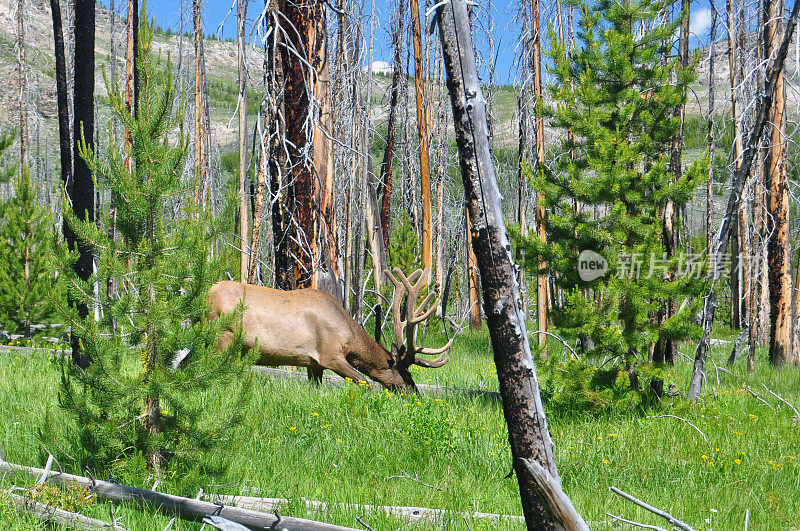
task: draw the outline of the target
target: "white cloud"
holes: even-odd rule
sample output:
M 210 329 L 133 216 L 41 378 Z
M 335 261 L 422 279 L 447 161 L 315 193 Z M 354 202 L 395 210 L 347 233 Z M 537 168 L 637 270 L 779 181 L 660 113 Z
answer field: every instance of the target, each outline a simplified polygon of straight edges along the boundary
M 702 8 L 692 12 L 690 16 L 690 34 L 696 36 L 702 40 L 706 35 L 710 29 L 712 17 L 712 11 L 708 8 Z

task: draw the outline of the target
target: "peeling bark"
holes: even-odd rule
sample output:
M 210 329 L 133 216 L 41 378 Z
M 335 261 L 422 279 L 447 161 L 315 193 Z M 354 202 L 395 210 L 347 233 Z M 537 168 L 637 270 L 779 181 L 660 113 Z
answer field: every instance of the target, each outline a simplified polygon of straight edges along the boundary
M 770 360 L 773 365 L 781 366 L 793 361 L 791 333 L 792 328 L 791 315 L 792 298 L 791 294 L 792 284 L 790 270 L 791 260 L 788 243 L 788 220 L 789 202 L 788 175 L 786 155 L 785 82 L 781 67 L 777 72 L 778 80 L 771 115 L 771 141 L 766 163 L 769 192 L 768 207 L 770 214 L 768 220 L 772 235 L 768 244 L 769 281 L 770 289 Z M 776 52 L 779 40 L 783 38 L 782 19 L 782 1 L 765 3 L 767 25 L 765 33 L 765 49 L 770 58 Z

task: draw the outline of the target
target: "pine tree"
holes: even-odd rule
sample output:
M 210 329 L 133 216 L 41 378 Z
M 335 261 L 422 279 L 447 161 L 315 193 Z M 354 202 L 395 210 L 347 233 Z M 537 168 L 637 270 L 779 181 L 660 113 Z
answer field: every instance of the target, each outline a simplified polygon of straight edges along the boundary
M 653 0 L 601 0 L 596 3 L 576 2 L 581 12 L 578 42 L 569 54 L 553 35 L 551 53 L 555 83 L 551 90 L 555 108 L 551 110 L 552 125 L 562 131 L 571 130 L 575 137 L 565 135 L 558 161 L 552 171 L 539 165 L 533 178 L 535 188 L 542 194 L 548 214 L 545 220 L 548 244 L 532 236 L 528 256 L 543 255 L 552 276 L 564 291 L 564 306 L 553 308 L 552 323 L 565 335 L 583 339 L 586 352 L 615 358 L 626 365 L 634 389 L 640 385 L 634 367 L 637 358 L 647 360 L 650 345 L 663 336 L 680 341 L 698 332 L 692 323 L 703 282 L 689 275 L 667 275 L 686 268 L 686 256 L 667 261 L 663 239 L 663 209 L 670 200 L 677 205 L 685 204 L 704 177 L 705 158 L 695 163 L 674 183 L 670 170 L 669 147 L 679 131 L 680 121 L 671 114 L 696 72 L 693 65 L 683 70 L 675 59 L 664 60 L 676 26 L 650 23 L 670 3 Z M 587 282 L 580 280 L 578 258 L 584 249 L 600 253 L 609 263 L 608 274 Z M 678 314 L 659 324 L 656 315 L 665 299 L 689 300 Z M 677 72 L 677 82 L 670 83 L 670 72 Z
M 48 323 L 55 310 L 53 302 L 58 300 L 61 293 L 60 283 L 56 281 L 52 261 L 52 243 L 54 239 L 54 225 L 48 211 L 40 206 L 36 197 L 36 190 L 31 180 L 28 168 L 24 166 L 18 173 L 14 183 L 14 196 L 0 207 L 0 257 L 0 328 L 28 337 L 32 336 L 32 325 Z
M 218 352 L 214 343 L 239 318 L 235 314 L 209 323 L 204 317 L 208 310 L 207 289 L 222 273 L 219 262 L 210 257 L 210 248 L 222 224 L 204 211 L 198 212 L 191 188 L 180 181 L 188 147 L 187 137 L 175 127 L 182 122 L 183 102 L 176 106 L 176 89 L 169 60 L 165 66 L 150 53 L 153 29 L 143 11 L 137 65 L 141 81 L 137 113 L 128 108 L 119 87 L 108 87 L 110 108 L 130 133 L 131 170 L 126 169 L 126 149 L 111 138 L 106 161 L 82 143 L 80 154 L 87 162 L 99 187 L 109 190 L 117 208 L 115 219 L 105 216 L 102 225 L 114 224 L 117 240 L 94 224 L 80 220 L 66 204 L 64 214 L 77 235 L 97 256 L 97 272 L 87 283 L 76 276 L 69 265 L 76 255 L 62 250 L 59 260 L 73 298 L 98 311 L 101 318 L 80 319 L 73 306 L 67 314 L 91 364 L 85 369 L 64 363 L 60 404 L 76 416 L 83 463 L 101 467 L 133 453 L 146 454 L 149 465 L 157 471 L 167 463 L 203 463 L 202 454 L 220 440 L 220 433 L 233 424 L 241 408 L 235 405 L 246 397 L 250 373 L 241 357 L 241 331 L 227 349 Z M 110 299 L 105 290 L 92 290 L 95 279 L 103 285 L 110 276 L 119 280 L 119 296 Z

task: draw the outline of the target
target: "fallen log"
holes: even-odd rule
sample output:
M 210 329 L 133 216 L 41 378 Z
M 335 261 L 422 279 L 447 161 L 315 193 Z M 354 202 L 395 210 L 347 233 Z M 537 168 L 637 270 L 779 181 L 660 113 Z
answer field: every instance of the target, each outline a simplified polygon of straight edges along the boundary
M 8 345 L 0 345 L 0 354 L 9 354 L 14 355 L 29 356 L 36 353 L 44 353 L 51 357 L 63 357 L 71 355 L 71 350 L 67 349 L 59 349 L 48 347 L 28 347 Z
M 33 478 L 44 477 L 46 482 L 61 485 L 76 484 L 85 487 L 102 499 L 106 499 L 118 502 L 131 502 L 151 507 L 168 514 L 177 514 L 186 520 L 199 521 L 211 516 L 219 516 L 255 530 L 272 530 L 277 529 L 289 531 L 354 531 L 354 529 L 316 521 L 291 517 L 279 516 L 262 512 L 217 504 L 108 482 L 80 476 L 52 471 L 0 461 L 0 474 L 22 474 Z
M 121 530 L 126 528 L 99 520 L 51 506 L 26 497 L 13 494 L 8 494 L 8 503 L 16 508 L 18 512 L 32 515 L 47 523 L 78 529 L 110 529 Z
M 351 509 L 361 512 L 380 512 L 392 517 L 415 523 L 422 521 L 435 522 L 441 522 L 450 511 L 442 509 L 435 509 L 419 507 L 387 506 L 367 505 L 344 503 L 335 503 L 302 499 L 302 503 L 308 511 L 325 512 L 332 508 L 343 509 Z M 219 501 L 224 504 L 258 511 L 271 512 L 289 507 L 291 503 L 289 499 L 245 496 L 203 494 L 201 499 L 212 501 Z M 455 513 L 455 515 L 496 522 L 505 521 L 513 521 L 524 523 L 524 517 L 520 516 L 478 512 L 466 513 Z

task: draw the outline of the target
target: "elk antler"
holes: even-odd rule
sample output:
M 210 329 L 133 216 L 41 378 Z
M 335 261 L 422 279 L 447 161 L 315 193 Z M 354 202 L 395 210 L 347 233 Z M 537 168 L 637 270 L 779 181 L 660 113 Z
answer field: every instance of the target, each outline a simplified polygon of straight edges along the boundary
M 418 269 L 407 277 L 400 268 L 396 267 L 393 274 L 386 269 L 385 273 L 395 287 L 392 307 L 395 337 L 395 341 L 401 341 L 405 331 L 406 350 L 405 354 L 412 363 L 421 366 L 431 368 L 437 368 L 442 366 L 450 360 L 444 354 L 452 345 L 455 337 L 451 338 L 446 345 L 440 348 L 426 348 L 417 346 L 415 340 L 415 333 L 416 325 L 428 319 L 441 304 L 441 298 L 437 297 L 434 302 L 435 292 L 430 292 L 420 305 L 416 304 L 421 289 L 427 284 L 429 269 L 422 270 Z M 437 359 L 432 361 L 418 357 L 417 354 L 432 355 L 440 355 Z M 406 302 L 406 315 L 404 320 L 401 314 L 402 305 L 404 298 Z

